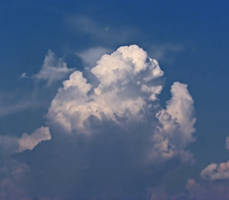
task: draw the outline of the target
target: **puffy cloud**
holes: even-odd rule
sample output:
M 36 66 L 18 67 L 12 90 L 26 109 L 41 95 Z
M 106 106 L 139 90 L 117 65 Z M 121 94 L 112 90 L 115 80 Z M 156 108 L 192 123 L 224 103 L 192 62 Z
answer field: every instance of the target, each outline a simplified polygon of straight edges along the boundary
M 210 164 L 205 168 L 201 171 L 201 177 L 205 179 L 214 180 L 218 180 L 229 179 L 229 161 L 225 162 L 223 162 L 219 164 L 213 163 Z
M 56 133 L 54 139 L 41 146 L 38 151 L 27 151 L 19 155 L 19 159 L 28 164 L 30 172 L 29 176 L 37 178 L 31 180 L 32 184 L 27 184 L 21 188 L 25 191 L 32 191 L 32 199 L 54 199 L 58 197 L 62 199 L 162 199 L 169 199 L 170 196 L 160 189 L 167 180 L 167 168 L 172 169 L 171 165 L 160 165 L 156 159 L 167 160 L 177 155 L 187 160 L 191 156 L 186 150 L 187 145 L 193 141 L 194 124 L 193 109 L 193 101 L 186 85 L 175 81 L 171 88 L 171 98 L 167 103 L 165 108 L 161 107 L 160 94 L 163 88 L 163 73 L 157 61 L 149 57 L 145 51 L 136 45 L 120 47 L 111 54 L 105 54 L 97 61 L 95 66 L 88 68 L 84 71 L 75 71 L 65 80 L 52 101 L 47 115 L 49 124 Z M 27 149 L 31 150 L 40 142 L 51 139 L 48 127 L 42 127 L 29 134 L 24 134 L 19 138 L 11 138 L 12 145 L 6 147 L 13 152 L 21 152 Z M 14 188 L 9 183 L 7 196 Z M 71 133 L 71 136 L 57 133 L 60 132 Z M 161 185 L 159 189 L 149 189 L 156 186 Z M 6 137 L 5 143 L 9 144 Z M 26 178 L 21 178 L 22 183 Z
M 195 131 L 194 127 L 195 119 L 193 116 L 193 100 L 187 89 L 187 85 L 178 82 L 174 82 L 171 88 L 172 97 L 167 103 L 166 109 L 161 110 L 155 115 L 158 119 L 160 124 L 157 131 L 153 136 L 153 139 L 155 143 L 153 150 L 153 155 L 165 158 L 170 158 L 179 153 L 184 159 L 189 159 L 191 155 L 187 152 L 182 151 L 188 144 L 194 140 L 193 135 L 194 131 Z
M 227 162 L 217 163 L 212 163 L 205 167 L 201 172 L 201 176 L 203 179 L 214 180 L 222 180 L 229 179 L 229 161 L 225 161 Z M 227 137 L 225 141 L 226 147 L 226 149 L 229 149 L 229 137 Z
M 70 68 L 69 69 L 66 63 L 60 58 L 57 58 L 54 52 L 50 50 L 49 49 L 47 54 L 48 55 L 46 55 L 41 69 L 39 73 L 35 74 L 34 77 L 35 78 L 39 80 L 43 80 L 47 81 L 48 86 L 49 86 L 53 83 L 59 80 L 61 80 L 65 78 L 67 74 L 68 74 L 74 70 Z
M 203 182 L 199 182 L 194 179 L 188 179 L 186 183 L 186 188 L 182 190 L 175 192 L 174 191 L 170 192 L 165 190 L 167 189 L 158 187 L 159 188 L 153 188 L 151 191 L 151 197 L 148 199 L 155 200 L 185 200 L 211 200 L 220 199 L 225 200 L 229 198 L 229 188 L 228 184 L 212 183 Z
M 96 79 L 94 82 L 89 83 L 89 80 L 84 77 L 82 72 L 76 71 L 70 75 L 69 80 L 64 81 L 62 89 L 61 87 L 52 102 L 48 114 L 48 118 L 52 121 L 60 125 L 69 132 L 80 130 L 85 131 L 87 124 L 93 116 L 94 117 L 100 120 L 111 120 L 117 123 L 121 123 L 122 121 L 134 119 L 140 120 L 145 109 L 149 106 L 147 102 L 156 100 L 162 89 L 162 84 L 156 82 L 156 79 L 162 76 L 163 72 L 156 61 L 150 58 L 147 59 L 147 55 L 145 51 L 135 45 L 117 48 L 117 50 L 110 55 L 106 54 L 98 61 L 96 66 L 92 68 L 90 72 Z
M 31 134 L 23 133 L 21 137 L 20 138 L 6 135 L 1 135 L 0 138 L 0 145 L 1 153 L 5 154 L 3 155 L 8 155 L 17 152 L 22 152 L 26 150 L 33 150 L 40 142 L 49 140 L 51 139 L 51 135 L 50 131 L 48 127 L 41 127 L 37 129 Z
M 24 133 L 21 138 L 20 137 L 18 141 L 19 147 L 18 151 L 21 152 L 27 150 L 33 150 L 40 142 L 50 140 L 51 138 L 51 136 L 50 131 L 48 127 L 41 127 L 37 129 L 31 134 Z
M 63 81 L 63 87 L 59 89 L 57 94 L 52 102 L 47 115 L 50 122 L 63 128 L 66 132 L 87 133 L 96 131 L 96 128 L 92 125 L 105 123 L 109 121 L 113 122 L 119 126 L 125 128 L 124 124 L 146 122 L 151 130 L 147 133 L 152 137 L 153 158 L 168 159 L 178 155 L 185 160 L 190 160 L 192 157 L 190 153 L 185 150 L 186 146 L 195 139 L 193 138 L 195 118 L 193 116 L 193 100 L 187 89 L 187 85 L 177 82 L 172 85 L 171 90 L 172 98 L 168 101 L 165 109 L 160 107 L 158 96 L 161 92 L 163 87 L 162 80 L 163 73 L 157 61 L 149 57 L 145 51 L 136 45 L 119 47 L 114 53 L 104 55 L 97 61 L 97 65 L 91 68 L 87 73 L 87 78 L 81 71 L 76 71 L 71 74 L 69 80 Z

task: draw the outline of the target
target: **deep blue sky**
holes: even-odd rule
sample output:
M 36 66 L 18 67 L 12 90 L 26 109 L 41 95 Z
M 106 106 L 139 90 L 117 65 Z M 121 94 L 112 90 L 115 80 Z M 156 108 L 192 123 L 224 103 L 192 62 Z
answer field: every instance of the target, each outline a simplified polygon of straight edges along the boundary
M 228 51 L 229 41 L 229 18 L 228 11 L 229 3 L 225 1 L 140 1 L 130 0 L 102 1 L 44 0 L 37 1 L 23 0 L 18 1 L 14 0 L 0 1 L 0 134 L 9 135 L 19 135 L 23 132 L 31 133 L 35 129 L 46 123 L 46 114 L 51 101 L 61 84 L 49 88 L 31 79 L 20 79 L 21 73 L 26 72 L 30 77 L 39 72 L 48 48 L 56 53 L 57 57 L 62 57 L 70 67 L 77 69 L 83 69 L 83 62 L 74 54 L 95 47 L 101 47 L 113 50 L 122 45 L 137 44 L 148 52 L 150 56 L 158 59 L 161 67 L 165 73 L 166 80 L 165 89 L 160 96 L 164 101 L 169 98 L 169 89 L 172 82 L 177 81 L 187 83 L 191 94 L 194 100 L 195 114 L 197 119 L 195 136 L 197 141 L 189 146 L 196 159 L 197 163 L 193 170 L 190 170 L 190 175 L 197 179 L 201 169 L 211 162 L 222 162 L 228 160 L 229 155 L 225 147 L 225 139 L 229 134 L 229 120 L 228 116 L 229 106 L 229 95 L 228 91 L 229 81 L 228 77 L 229 71 Z M 23 102 L 32 102 L 32 105 L 22 109 L 10 110 L 13 106 Z M 87 19 L 93 24 L 92 27 L 76 22 L 79 18 Z M 169 175 L 160 180 L 169 184 Z M 43 192 L 42 188 L 37 190 L 33 189 L 35 195 Z M 31 160 L 29 155 L 23 155 L 23 160 Z M 164 56 L 158 56 L 157 50 L 161 50 Z M 32 164 L 42 162 L 37 157 Z M 70 148 L 66 151 L 72 152 L 75 147 Z M 120 192 L 120 200 L 125 196 Z M 37 182 L 34 187 L 40 187 Z M 71 158 L 67 162 L 73 162 Z M 46 165 L 54 165 L 50 163 Z

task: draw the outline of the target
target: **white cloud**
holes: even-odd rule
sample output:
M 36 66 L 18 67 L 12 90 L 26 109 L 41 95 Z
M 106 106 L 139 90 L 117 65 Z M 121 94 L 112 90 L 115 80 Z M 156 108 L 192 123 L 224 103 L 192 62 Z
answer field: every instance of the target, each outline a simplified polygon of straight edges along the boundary
M 153 137 L 153 140 L 155 143 L 153 151 L 154 156 L 158 156 L 166 158 L 170 158 L 177 154 L 181 154 L 184 160 L 186 156 L 188 159 L 191 155 L 187 152 L 182 151 L 188 144 L 194 140 L 193 138 L 195 118 L 193 116 L 193 100 L 187 89 L 187 85 L 178 82 L 174 82 L 171 88 L 172 97 L 167 103 L 166 109 L 161 110 L 155 115 L 158 119 L 160 124 L 156 132 Z
M 214 180 L 218 180 L 229 179 L 229 161 L 225 161 L 227 162 L 218 163 L 212 163 L 210 164 L 201 171 L 201 176 L 203 179 Z M 228 151 L 229 147 L 229 137 L 227 137 L 225 141 L 226 145 L 226 148 Z
M 147 53 L 135 45 L 117 48 L 117 50 L 110 55 L 106 54 L 98 61 L 96 66 L 91 69 L 91 73 L 97 79 L 96 83 L 91 83 L 85 78 L 83 76 L 82 72 L 77 71 L 71 74 L 69 80 L 64 81 L 64 87 L 60 88 L 56 96 L 52 102 L 48 114 L 48 118 L 52 121 L 59 124 L 69 132 L 80 129 L 85 131 L 87 123 L 91 117 L 95 117 L 100 120 L 107 119 L 119 123 L 124 119 L 129 120 L 135 118 L 140 119 L 147 101 L 155 101 L 157 96 L 161 91 L 162 85 L 154 82 L 155 79 L 162 76 L 163 72 L 156 61 L 150 58 L 147 59 Z M 143 89 L 143 85 L 147 90 Z
M 31 200 L 29 191 L 28 190 L 28 179 L 30 170 L 29 166 L 24 163 L 21 163 L 15 160 L 11 159 L 6 160 L 2 159 L 1 161 L 0 168 L 0 199 L 3 200 L 12 200 L 16 199 L 25 200 Z
M 20 139 L 19 137 L 18 144 L 19 144 L 18 151 L 21 152 L 27 150 L 33 150 L 40 142 L 50 140 L 51 138 L 51 136 L 50 131 L 48 127 L 41 127 L 37 129 L 31 134 L 24 133 Z
M 223 162 L 219 164 L 213 163 L 210 164 L 205 168 L 201 171 L 201 177 L 205 179 L 214 180 L 218 180 L 229 179 L 229 161 L 225 162 Z
M 91 48 L 85 51 L 78 53 L 77 54 L 82 60 L 84 64 L 88 67 L 92 67 L 92 66 L 96 65 L 97 60 L 99 60 L 102 56 L 103 55 L 110 52 L 110 50 L 103 47 L 95 47 Z
M 5 135 L 1 135 L 0 138 L 0 148 L 3 154 L 4 153 L 6 155 L 10 155 L 10 154 L 18 152 L 22 152 L 26 150 L 33 150 L 37 145 L 43 141 L 46 141 L 51 139 L 51 135 L 50 131 L 48 127 L 41 127 L 37 129 L 31 134 L 23 133 L 21 137 L 17 137 Z
M 142 121 L 147 122 L 151 128 L 150 136 L 152 134 L 153 150 L 152 154 L 154 158 L 168 159 L 179 155 L 183 160 L 188 160 L 192 157 L 190 153 L 184 150 L 188 144 L 194 141 L 193 136 L 195 119 L 193 116 L 193 100 L 187 89 L 187 85 L 177 82 L 172 85 L 171 90 L 172 98 L 168 101 L 165 109 L 160 108 L 158 96 L 161 92 L 163 87 L 161 78 L 164 74 L 157 61 L 149 57 L 145 51 L 136 45 L 122 46 L 112 53 L 103 55 L 97 62 L 97 65 L 91 68 L 86 78 L 81 71 L 76 71 L 71 74 L 69 80 L 63 81 L 63 87 L 59 89 L 57 94 L 52 102 L 47 115 L 50 122 L 63 128 L 66 132 L 70 133 L 74 132 L 81 133 L 93 132 L 93 123 L 102 123 L 110 120 L 120 126 L 128 122 L 138 123 Z
M 53 51 L 49 50 L 48 51 L 47 55 L 46 55 L 40 72 L 34 75 L 34 79 L 35 78 L 39 80 L 43 80 L 47 81 L 48 86 L 57 81 L 60 80 L 64 79 L 69 73 L 73 71 L 73 69 L 69 68 L 68 67 L 66 63 L 60 58 L 57 58 Z

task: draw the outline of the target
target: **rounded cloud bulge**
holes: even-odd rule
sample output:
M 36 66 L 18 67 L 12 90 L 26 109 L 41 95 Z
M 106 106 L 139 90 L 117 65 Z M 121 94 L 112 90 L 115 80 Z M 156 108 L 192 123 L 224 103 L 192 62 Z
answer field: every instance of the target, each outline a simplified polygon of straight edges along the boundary
M 142 117 L 144 109 L 149 105 L 148 101 L 155 101 L 162 90 L 162 83 L 155 80 L 162 76 L 163 72 L 156 61 L 148 57 L 144 50 L 135 45 L 119 47 L 116 51 L 109 55 L 107 54 L 103 55 L 100 60 L 97 61 L 97 65 L 91 69 L 89 73 L 97 80 L 92 82 L 90 79 L 85 78 L 82 72 L 76 71 L 71 74 L 69 80 L 63 81 L 63 87 L 59 89 L 58 93 L 52 102 L 48 114 L 48 118 L 52 121 L 60 125 L 68 132 L 79 130 L 84 131 L 89 128 L 87 125 L 91 117 L 95 117 L 100 120 L 110 120 L 116 123 L 120 123 L 123 119 L 130 120 L 138 120 Z
M 60 127 L 67 133 L 86 134 L 92 134 L 97 131 L 95 127 L 105 127 L 108 122 L 126 130 L 132 130 L 130 126 L 134 124 L 144 124 L 151 129 L 145 129 L 148 133 L 147 139 L 151 140 L 153 150 L 152 154 L 154 158 L 168 159 L 178 155 L 185 159 L 189 159 L 191 157 L 189 153 L 185 151 L 186 146 L 193 141 L 194 126 L 195 120 L 193 113 L 193 100 L 186 86 L 188 85 L 176 82 L 172 85 L 171 90 L 172 97 L 167 103 L 167 108 L 162 108 L 158 96 L 161 92 L 163 88 L 163 77 L 164 73 L 155 59 L 150 58 L 144 50 L 135 44 L 128 46 L 122 46 L 110 54 L 105 54 L 97 61 L 96 65 L 86 72 L 75 71 L 70 75 L 69 79 L 64 81 L 62 86 L 58 91 L 51 103 L 47 116 L 49 122 L 51 126 Z

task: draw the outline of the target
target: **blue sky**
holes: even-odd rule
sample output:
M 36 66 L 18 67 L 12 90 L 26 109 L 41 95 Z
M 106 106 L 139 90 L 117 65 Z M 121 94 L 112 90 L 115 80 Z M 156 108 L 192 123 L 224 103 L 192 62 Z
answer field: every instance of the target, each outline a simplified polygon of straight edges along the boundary
M 227 199 L 229 183 L 229 154 L 226 139 L 229 135 L 228 119 L 229 101 L 228 87 L 229 83 L 228 76 L 229 17 L 227 13 L 228 3 L 224 1 L 218 2 L 204 1 L 200 2 L 162 1 L 88 1 L 59 0 L 55 1 L 1 0 L 0 7 L 0 152 L 2 162 L 0 164 L 0 199 L 29 199 L 33 200 L 70 199 L 88 200 L 97 199 L 134 199 L 138 200 L 183 199 Z M 160 151 L 159 138 L 168 142 L 168 157 Z M 153 75 L 152 81 L 139 86 L 152 71 L 164 73 L 159 75 Z M 143 62 L 141 73 L 137 72 L 138 62 Z M 169 120 L 164 120 L 163 115 L 169 116 Z M 108 54 L 107 59 L 100 56 Z M 158 60 L 159 65 L 150 58 Z M 169 131 L 164 127 L 169 124 Z

